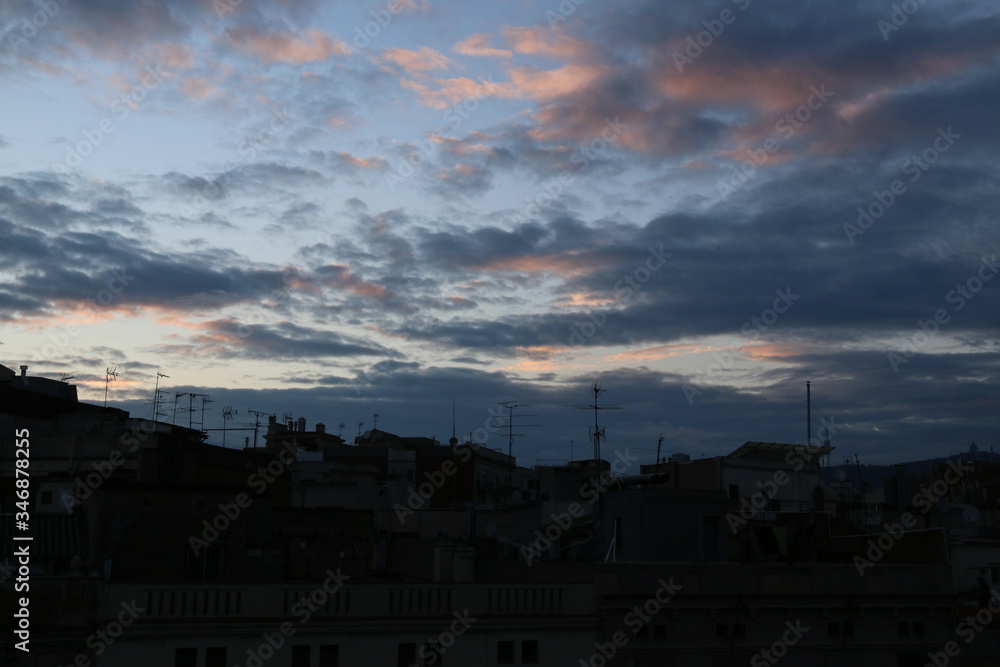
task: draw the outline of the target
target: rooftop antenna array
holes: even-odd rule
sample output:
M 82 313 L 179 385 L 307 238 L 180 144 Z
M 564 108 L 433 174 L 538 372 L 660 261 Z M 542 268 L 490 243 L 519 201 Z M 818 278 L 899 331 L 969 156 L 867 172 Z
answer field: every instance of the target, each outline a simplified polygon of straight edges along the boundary
M 507 401 L 498 403 L 503 408 L 507 410 L 508 449 L 508 462 L 509 476 L 508 483 L 512 488 L 513 484 L 514 460 L 512 454 L 513 439 L 516 437 L 522 437 L 526 434 L 514 433 L 514 409 L 522 407 L 529 407 L 529 404 L 519 404 L 515 401 Z M 518 428 L 539 426 L 536 424 L 518 424 Z M 533 414 L 523 415 L 519 417 L 536 417 L 537 415 Z
M 209 398 L 207 394 L 204 394 L 202 399 L 201 412 L 201 421 L 199 425 L 200 426 L 199 430 L 204 430 L 204 421 L 206 408 L 206 404 L 215 402 Z
M 64 382 L 64 383 L 71 379 L 75 379 L 75 376 L 68 375 L 64 373 L 62 373 L 60 378 L 60 382 Z
M 344 428 L 346 427 L 346 424 L 342 422 L 338 423 L 339 428 L 338 437 L 342 437 Z
M 260 422 L 260 417 L 265 416 L 274 417 L 276 414 L 248 409 L 247 412 L 255 416 L 254 427 L 254 440 L 253 447 L 255 451 L 257 449 L 258 433 Z
M 592 409 L 594 413 L 594 425 L 591 433 L 593 440 L 594 454 L 594 480 L 595 488 L 599 488 L 601 473 L 600 461 L 601 463 L 600 440 L 605 437 L 605 430 L 599 426 L 598 416 L 600 410 L 617 410 L 623 408 L 613 405 L 603 406 L 599 405 L 599 394 L 607 391 L 601 388 L 596 381 L 591 388 L 594 396 L 593 403 L 589 405 L 581 405 L 567 406 L 576 409 Z M 603 504 L 599 502 L 594 522 L 594 532 L 596 536 L 603 512 Z
M 174 403 L 172 421 L 172 425 L 176 425 L 176 420 L 177 406 L 180 396 L 185 396 L 188 394 L 185 392 L 176 392 L 174 398 Z
M 567 406 L 576 409 L 590 409 L 594 411 L 594 426 L 590 433 L 593 442 L 594 452 L 595 475 L 599 476 L 601 455 L 600 448 L 600 440 L 605 437 L 605 430 L 599 426 L 598 415 L 600 410 L 619 410 L 623 408 L 614 405 L 604 406 L 599 405 L 599 394 L 607 391 L 600 388 L 596 381 L 591 389 L 594 395 L 593 403 L 586 405 L 577 405 Z
M 113 367 L 109 366 L 106 370 L 106 381 L 105 394 L 104 407 L 107 407 L 108 397 L 109 383 L 119 377 L 119 373 L 117 371 L 117 366 Z
M 157 375 L 154 390 L 154 396 L 152 402 L 153 407 L 152 418 L 155 422 L 161 415 L 159 411 L 160 399 L 160 391 L 158 386 L 160 378 L 169 378 L 169 376 L 157 371 Z
M 238 412 L 234 410 L 232 406 L 224 406 L 222 411 L 223 423 L 223 447 L 225 447 L 226 437 L 226 431 L 228 422 L 231 421 Z
M 377 426 L 379 417 L 379 413 L 375 412 L 377 413 L 373 413 L 373 431 L 377 429 Z

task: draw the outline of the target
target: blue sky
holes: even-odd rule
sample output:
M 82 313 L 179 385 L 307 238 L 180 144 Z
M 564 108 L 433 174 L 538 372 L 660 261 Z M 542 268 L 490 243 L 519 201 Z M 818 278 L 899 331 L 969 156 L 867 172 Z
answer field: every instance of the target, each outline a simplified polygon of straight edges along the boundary
M 500 400 L 530 403 L 538 425 L 517 442 L 521 462 L 565 457 L 588 438 L 586 418 L 564 406 L 586 402 L 596 380 L 624 410 L 608 414 L 609 447 L 652 447 L 663 432 L 672 451 L 718 455 L 748 440 L 803 442 L 805 435 L 804 383 L 812 380 L 816 415 L 835 419 L 837 454 L 883 463 L 998 443 L 997 172 L 998 12 L 991 3 L 785 2 L 497 2 L 478 5 L 415 0 L 373 2 L 52 1 L 0 2 L 0 333 L 4 364 L 52 377 L 72 376 L 85 400 L 103 402 L 106 367 L 118 367 L 111 403 L 143 415 L 159 370 L 169 399 L 190 391 L 211 394 L 205 427 L 220 427 L 222 406 L 294 415 L 354 430 L 378 411 L 382 428 L 409 435 L 450 436 L 453 395 L 461 434 L 479 429 Z

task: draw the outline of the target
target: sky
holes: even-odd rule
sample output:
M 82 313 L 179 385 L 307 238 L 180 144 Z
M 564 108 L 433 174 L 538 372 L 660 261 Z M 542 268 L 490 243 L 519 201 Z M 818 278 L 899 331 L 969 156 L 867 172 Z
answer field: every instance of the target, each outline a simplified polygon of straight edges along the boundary
M 649 464 L 662 434 L 662 455 L 720 456 L 748 441 L 803 443 L 807 439 L 806 382 L 811 382 L 813 438 L 830 437 L 834 464 L 849 456 L 880 465 L 1000 445 L 1000 241 L 997 149 L 1000 145 L 1000 7 L 990 1 L 736 0 L 669 2 L 570 0 L 509 2 L 254 0 L 0 0 L 0 364 L 77 384 L 80 399 L 150 416 L 159 372 L 161 421 L 245 429 L 255 411 L 321 423 L 349 438 L 374 425 L 402 435 L 457 436 L 506 451 L 500 402 L 517 403 L 513 452 L 523 466 L 591 456 L 592 414 L 571 407 L 591 403 L 598 382 L 605 431 L 604 456 L 628 448 Z M 227 433 L 227 447 L 250 435 Z

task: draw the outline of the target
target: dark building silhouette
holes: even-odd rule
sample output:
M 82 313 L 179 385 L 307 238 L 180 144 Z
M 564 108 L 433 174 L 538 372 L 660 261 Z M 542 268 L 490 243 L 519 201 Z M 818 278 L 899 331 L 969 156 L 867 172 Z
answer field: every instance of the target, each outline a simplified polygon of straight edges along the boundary
M 966 616 L 992 614 L 1000 568 L 996 521 L 1000 468 L 989 463 L 942 464 L 924 479 L 892 479 L 891 492 L 859 491 L 847 478 L 821 483 L 819 451 L 792 444 L 748 442 L 726 456 L 692 460 L 682 456 L 629 473 L 617 465 L 628 449 L 608 451 L 608 460 L 523 468 L 506 454 L 454 439 L 447 443 L 371 430 L 350 445 L 318 423 L 270 421 L 262 447 L 237 450 L 208 445 L 201 431 L 133 417 L 124 411 L 80 402 L 72 385 L 0 367 L 0 448 L 3 609 L 19 609 L 17 536 L 30 535 L 30 653 L 8 649 L 8 664 L 176 667 L 406 665 L 601 665 L 721 667 L 731 665 L 922 666 L 957 641 L 950 665 L 995 665 L 1000 646 L 995 625 L 983 624 L 967 643 Z M 19 528 L 16 472 L 24 440 L 30 443 L 28 530 Z M 8 636 L 15 639 L 18 621 L 7 612 Z

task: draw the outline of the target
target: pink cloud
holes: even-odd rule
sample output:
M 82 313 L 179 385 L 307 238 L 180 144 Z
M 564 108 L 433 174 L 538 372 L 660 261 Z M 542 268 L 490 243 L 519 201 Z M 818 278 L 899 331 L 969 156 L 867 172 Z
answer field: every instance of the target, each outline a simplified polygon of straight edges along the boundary
M 513 54 L 512 50 L 492 48 L 488 44 L 490 33 L 479 33 L 470 36 L 453 46 L 452 50 L 463 55 L 478 57 L 499 57 L 510 58 Z
M 445 69 L 449 66 L 450 62 L 446 56 L 435 50 L 425 46 L 417 50 L 399 49 L 389 49 L 384 51 L 382 55 L 383 59 L 398 66 L 408 73 L 423 72 L 438 69 Z
M 529 55 L 540 55 L 561 58 L 577 58 L 587 54 L 591 46 L 585 41 L 562 34 L 554 30 L 541 27 L 509 26 L 503 29 L 502 33 L 504 38 L 512 47 L 514 52 Z
M 251 26 L 241 28 L 230 28 L 226 30 L 226 35 L 230 43 L 238 49 L 259 59 L 265 63 L 301 64 L 322 61 L 336 55 L 346 55 L 350 53 L 350 48 L 346 43 L 330 37 L 321 31 L 313 29 L 304 30 L 301 34 L 290 31 L 261 32 Z

